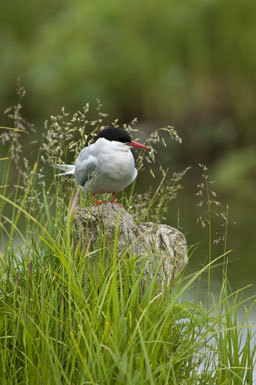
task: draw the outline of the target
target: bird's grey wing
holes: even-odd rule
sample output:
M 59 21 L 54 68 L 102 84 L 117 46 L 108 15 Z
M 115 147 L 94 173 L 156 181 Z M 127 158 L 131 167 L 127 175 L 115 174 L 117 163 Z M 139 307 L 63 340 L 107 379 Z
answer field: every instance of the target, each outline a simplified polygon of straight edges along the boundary
M 89 146 L 84 148 L 80 151 L 80 152 L 76 160 L 76 165 L 82 162 L 87 159 L 92 155 L 92 152 L 91 147 L 93 146 Z
M 92 155 L 87 156 L 89 157 L 81 156 L 82 152 L 81 152 L 79 156 L 76 163 L 75 174 L 75 179 L 78 184 L 83 187 L 95 173 L 98 169 L 98 164 L 97 159 Z

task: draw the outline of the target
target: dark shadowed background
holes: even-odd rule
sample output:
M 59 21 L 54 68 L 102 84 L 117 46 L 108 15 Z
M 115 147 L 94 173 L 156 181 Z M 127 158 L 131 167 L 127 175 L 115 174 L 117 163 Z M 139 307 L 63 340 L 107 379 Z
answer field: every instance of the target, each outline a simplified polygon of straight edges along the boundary
M 95 103 L 96 97 L 101 100 L 111 119 L 118 117 L 121 123 L 128 122 L 136 116 L 145 134 L 165 124 L 172 124 L 183 138 L 183 144 L 169 143 L 166 150 L 159 151 L 159 158 L 170 171 L 179 171 L 188 166 L 192 167 L 183 182 L 184 188 L 169 209 L 168 223 L 182 227 L 190 243 L 202 242 L 190 264 L 191 269 L 198 269 L 207 257 L 207 233 L 196 224 L 200 211 L 196 194 L 201 172 L 198 162 L 208 165 L 211 179 L 215 180 L 214 188 L 224 211 L 229 203 L 229 227 L 228 248 L 232 249 L 230 268 L 230 276 L 233 289 L 248 283 L 255 283 L 255 263 L 256 165 L 256 25 L 255 20 L 256 2 L 252 0 L 158 0 L 124 1 L 110 0 L 106 2 L 97 0 L 54 1 L 44 0 L 22 2 L 14 0 L 2 2 L 0 16 L 0 125 L 11 125 L 4 113 L 5 108 L 16 103 L 16 81 L 19 76 L 27 91 L 22 114 L 35 125 L 36 135 L 40 136 L 44 121 L 52 114 L 57 114 L 63 105 L 70 111 L 78 110 L 87 102 Z M 138 181 L 138 190 L 144 188 L 145 184 L 156 184 L 156 180 L 140 175 Z M 25 139 L 28 154 L 32 150 L 29 140 Z M 219 244 L 214 250 L 214 257 L 222 250 Z

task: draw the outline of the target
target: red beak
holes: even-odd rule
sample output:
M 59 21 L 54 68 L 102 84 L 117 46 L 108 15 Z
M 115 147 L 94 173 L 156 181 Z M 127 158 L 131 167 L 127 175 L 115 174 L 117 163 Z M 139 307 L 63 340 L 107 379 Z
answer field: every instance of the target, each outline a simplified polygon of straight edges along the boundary
M 136 147 L 145 149 L 149 150 L 149 148 L 135 141 L 131 141 L 133 142 L 125 143 L 129 146 Z

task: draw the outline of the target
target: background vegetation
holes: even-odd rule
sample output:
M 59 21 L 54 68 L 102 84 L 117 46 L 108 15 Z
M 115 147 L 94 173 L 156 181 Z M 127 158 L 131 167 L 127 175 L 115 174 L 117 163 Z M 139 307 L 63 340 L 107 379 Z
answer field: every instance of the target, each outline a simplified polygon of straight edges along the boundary
M 59 2 L 50 0 L 24 1 L 14 0 L 10 2 L 2 2 L 0 16 L 0 97 L 1 125 L 9 125 L 9 120 L 2 114 L 6 107 L 16 103 L 16 80 L 18 75 L 28 92 L 24 101 L 24 113 L 28 120 L 35 123 L 36 139 L 41 135 L 44 120 L 51 114 L 56 114 L 64 105 L 69 112 L 79 109 L 88 101 L 94 103 L 96 98 L 100 98 L 109 114 L 109 122 L 116 116 L 123 122 L 128 122 L 136 116 L 146 133 L 166 124 L 173 124 L 183 138 L 183 147 L 168 143 L 167 150 L 159 152 L 159 157 L 165 166 L 173 171 L 193 166 L 184 183 L 184 191 L 176 205 L 170 208 L 168 223 L 177 224 L 177 208 L 179 208 L 180 223 L 192 243 L 199 240 L 198 230 L 194 225 L 198 213 L 194 197 L 200 173 L 196 167 L 199 162 L 209 165 L 212 177 L 217 181 L 215 189 L 221 196 L 221 200 L 231 205 L 231 221 L 237 222 L 231 233 L 235 261 L 232 268 L 233 284 L 255 281 L 253 259 L 254 252 L 255 198 L 256 143 L 255 114 L 256 26 L 255 22 L 256 4 L 253 0 L 234 1 L 230 0 L 157 0 L 123 1 L 111 0 L 107 2 L 96 0 L 92 2 L 80 0 Z M 156 183 L 149 177 L 140 175 L 143 186 Z M 26 153 L 30 153 L 36 147 L 25 137 Z M 14 182 L 17 175 L 12 171 Z
M 136 116 L 142 121 L 153 122 L 167 120 L 185 129 L 193 140 L 192 146 L 196 146 L 196 137 L 211 147 L 219 141 L 222 146 L 251 144 L 256 135 L 254 127 L 255 117 L 255 69 L 256 61 L 254 16 L 256 8 L 255 2 L 248 0 L 241 1 L 221 0 L 194 0 L 174 1 L 160 0 L 123 2 L 118 0 L 86 2 L 79 0 L 73 2 L 39 1 L 35 3 L 28 1 L 22 4 L 17 0 L 10 3 L 6 2 L 1 5 L 1 65 L 0 69 L 1 77 L 0 103 L 3 107 L 13 104 L 16 77 L 20 76 L 25 86 L 29 91 L 27 102 L 28 115 L 38 122 L 64 105 L 68 108 L 81 105 L 97 98 L 101 99 L 108 111 L 126 121 Z M 204 147 L 199 143 L 197 148 Z

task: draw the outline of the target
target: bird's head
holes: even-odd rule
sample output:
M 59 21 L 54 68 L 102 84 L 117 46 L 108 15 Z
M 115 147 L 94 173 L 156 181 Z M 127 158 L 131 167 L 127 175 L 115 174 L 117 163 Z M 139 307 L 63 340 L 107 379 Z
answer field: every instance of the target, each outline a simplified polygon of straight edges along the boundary
M 109 127 L 104 129 L 96 136 L 96 142 L 99 138 L 103 138 L 109 141 L 114 141 L 119 142 L 131 147 L 136 147 L 145 149 L 149 149 L 149 148 L 135 141 L 133 141 L 129 133 L 124 129 L 120 127 Z

